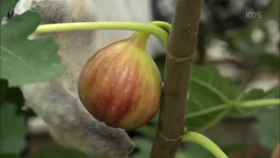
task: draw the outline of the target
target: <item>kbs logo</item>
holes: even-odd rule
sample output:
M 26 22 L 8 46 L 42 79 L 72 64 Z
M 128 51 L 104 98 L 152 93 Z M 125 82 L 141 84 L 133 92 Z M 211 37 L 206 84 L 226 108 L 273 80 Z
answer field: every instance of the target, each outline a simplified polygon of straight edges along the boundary
M 262 16 L 261 12 L 246 12 L 246 18 L 261 18 Z

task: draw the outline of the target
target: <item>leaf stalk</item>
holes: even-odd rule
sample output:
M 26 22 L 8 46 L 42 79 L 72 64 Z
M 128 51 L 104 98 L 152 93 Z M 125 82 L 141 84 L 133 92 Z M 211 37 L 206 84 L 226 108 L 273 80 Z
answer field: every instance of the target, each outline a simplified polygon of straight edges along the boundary
M 160 27 L 158 26 L 162 26 L 165 28 L 171 28 L 171 24 L 164 22 L 145 23 L 129 22 L 80 22 L 78 23 L 69 23 L 49 24 L 44 24 L 39 26 L 35 31 L 35 33 L 45 33 L 66 32 L 75 31 L 96 30 L 122 30 L 139 31 L 155 35 L 156 37 L 160 39 L 164 46 L 168 45 L 167 44 L 168 37 L 168 33 L 165 31 Z
M 216 158 L 228 158 L 226 154 L 213 142 L 210 139 L 203 135 L 196 132 L 194 132 L 188 131 L 182 138 L 182 142 L 192 142 L 197 144 L 203 147 L 213 154 Z
M 261 99 L 263 100 L 259 100 L 245 101 L 235 102 L 235 101 L 231 103 L 230 104 L 230 105 L 235 107 L 250 108 L 262 107 L 267 106 L 273 106 L 280 105 L 280 99 Z

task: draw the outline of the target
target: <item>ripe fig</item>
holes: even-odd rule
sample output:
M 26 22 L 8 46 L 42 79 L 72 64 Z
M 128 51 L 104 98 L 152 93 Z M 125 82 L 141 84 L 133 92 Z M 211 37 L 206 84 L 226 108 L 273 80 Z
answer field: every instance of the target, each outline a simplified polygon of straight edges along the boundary
M 159 70 L 151 57 L 147 52 L 146 45 L 149 35 L 141 32 L 136 32 L 130 37 L 110 44 L 101 49 L 92 56 L 85 64 L 79 77 L 78 88 L 79 97 L 82 103 L 89 112 L 98 120 L 112 127 L 129 130 L 138 128 L 146 124 L 151 121 L 158 111 L 160 104 L 162 89 L 162 81 Z

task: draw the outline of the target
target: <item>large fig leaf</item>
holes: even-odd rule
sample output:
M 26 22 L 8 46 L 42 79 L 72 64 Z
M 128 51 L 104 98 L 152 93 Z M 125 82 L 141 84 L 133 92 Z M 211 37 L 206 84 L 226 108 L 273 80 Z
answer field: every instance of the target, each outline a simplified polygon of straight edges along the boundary
M 2 104 L 0 107 L 0 128 L 0 153 L 18 154 L 24 150 L 26 144 L 25 137 L 27 133 L 27 128 L 25 125 L 25 120 L 24 116 L 15 114 L 17 113 L 17 106 L 11 103 L 7 102 Z
M 1 6 L 0 4 L 1 11 L 0 9 L 1 15 L 1 19 L 8 14 L 9 11 L 14 8 L 16 4 L 18 1 L 19 0 L 0 0 Z
M 38 82 L 47 81 L 61 74 L 67 68 L 61 64 L 59 56 L 57 52 L 60 46 L 55 42 L 53 37 L 48 37 L 42 38 L 35 40 L 28 40 L 28 36 L 32 34 L 36 29 L 41 22 L 42 17 L 39 13 L 28 11 L 21 15 L 13 17 L 7 24 L 1 26 L 1 78 L 8 79 L 10 86 L 19 86 L 30 83 Z
M 250 109 L 241 109 L 237 110 L 231 106 L 232 102 L 237 101 L 255 100 L 269 98 L 273 98 L 277 95 L 279 86 L 267 92 L 258 89 L 254 89 L 248 92 L 244 93 L 246 86 L 242 85 L 235 84 L 229 79 L 221 75 L 218 70 L 212 67 L 208 66 L 200 66 L 194 65 L 193 67 L 189 91 L 190 95 L 187 103 L 186 122 L 186 127 L 190 130 L 203 130 L 221 121 L 224 117 L 230 113 L 232 115 L 244 116 L 244 111 L 249 112 L 256 112 L 256 108 Z M 156 125 L 151 126 L 145 126 L 138 129 L 139 132 L 149 137 L 155 136 L 156 130 Z M 160 57 L 154 60 L 164 76 L 164 58 Z M 152 123 L 156 124 L 158 120 L 158 117 L 155 117 L 152 121 Z

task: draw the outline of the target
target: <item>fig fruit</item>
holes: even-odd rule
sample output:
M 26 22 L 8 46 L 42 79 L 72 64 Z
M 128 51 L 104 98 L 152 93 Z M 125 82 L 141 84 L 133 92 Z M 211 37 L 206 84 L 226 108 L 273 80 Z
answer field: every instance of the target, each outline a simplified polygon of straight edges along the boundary
M 95 53 L 85 64 L 80 75 L 78 83 L 78 91 L 79 97 L 82 103 L 91 115 L 101 122 L 103 122 L 109 126 L 129 130 L 138 128 L 150 122 L 159 110 L 162 90 L 162 81 L 159 70 L 154 61 L 147 52 L 146 45 L 149 35 L 141 32 L 135 32 L 131 37 L 109 44 Z

